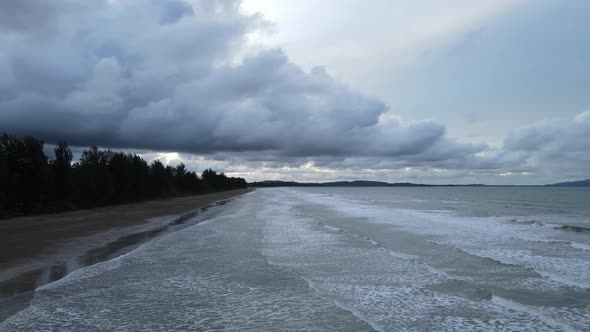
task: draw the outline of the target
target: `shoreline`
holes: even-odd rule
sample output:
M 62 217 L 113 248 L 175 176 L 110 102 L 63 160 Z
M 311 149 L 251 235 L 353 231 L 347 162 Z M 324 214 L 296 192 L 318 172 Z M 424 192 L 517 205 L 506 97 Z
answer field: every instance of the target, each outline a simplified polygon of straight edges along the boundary
M 231 199 L 252 191 L 253 189 L 236 190 L 193 196 L 189 196 L 69 212 L 0 220 L 0 322 L 27 307 L 34 294 L 36 288 L 57 280 L 78 269 L 115 258 L 134 249 L 158 236 L 170 233 L 200 223 L 204 218 L 192 218 L 208 211 L 210 208 L 223 205 Z

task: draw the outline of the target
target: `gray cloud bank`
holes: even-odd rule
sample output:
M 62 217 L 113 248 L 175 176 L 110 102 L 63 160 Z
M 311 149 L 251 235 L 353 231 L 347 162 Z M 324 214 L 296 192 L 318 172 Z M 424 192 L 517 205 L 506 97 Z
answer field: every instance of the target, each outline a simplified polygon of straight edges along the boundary
M 579 114 L 572 119 L 558 119 L 545 121 L 511 132 L 504 141 L 504 149 L 508 151 L 515 151 L 522 155 L 527 166 L 541 175 L 567 177 L 573 179 L 590 177 L 590 171 L 588 167 L 590 163 L 590 111 L 586 111 Z
M 264 50 L 235 61 L 235 56 L 245 47 L 248 33 L 264 28 L 266 23 L 260 16 L 243 13 L 239 1 L 193 1 L 189 3 L 177 0 L 75 1 L 42 1 L 23 0 L 0 2 L 0 120 L 0 130 L 19 135 L 34 135 L 51 142 L 64 140 L 79 146 L 94 144 L 112 147 L 172 151 L 221 156 L 247 162 L 269 161 L 277 166 L 313 161 L 318 167 L 339 168 L 366 168 L 437 167 L 455 169 L 499 169 L 525 172 L 536 167 L 539 163 L 557 158 L 588 158 L 588 115 L 580 115 L 573 125 L 585 127 L 575 132 L 570 131 L 565 123 L 527 128 L 508 137 L 504 149 L 496 150 L 480 144 L 462 144 L 446 136 L 444 126 L 434 121 L 405 122 L 393 116 L 384 103 L 336 81 L 321 66 L 308 73 L 289 61 L 280 49 Z

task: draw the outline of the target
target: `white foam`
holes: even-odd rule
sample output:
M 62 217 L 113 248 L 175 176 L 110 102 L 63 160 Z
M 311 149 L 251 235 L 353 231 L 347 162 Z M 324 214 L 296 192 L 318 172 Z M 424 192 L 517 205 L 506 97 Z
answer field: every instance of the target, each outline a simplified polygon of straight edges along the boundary
M 537 271 L 539 274 L 545 277 L 561 283 L 566 285 L 580 288 L 585 289 L 590 289 L 590 283 L 578 281 L 578 280 L 562 276 L 562 275 L 554 273 L 546 272 L 542 270 L 541 271 Z
M 533 270 L 543 277 L 553 280 L 568 286 L 586 289 L 590 289 L 590 276 L 585 272 L 590 270 L 590 263 L 586 260 L 570 258 L 550 257 L 534 255 L 529 250 L 491 249 L 464 249 L 463 251 L 476 256 L 491 259 L 504 264 L 524 266 Z
M 301 204 L 290 195 L 278 195 L 274 194 L 275 204 L 269 204 L 257 213 L 257 218 L 266 222 L 263 241 L 264 245 L 262 252 L 271 264 L 287 267 L 302 274 L 303 279 L 319 294 L 328 298 L 339 307 L 366 322 L 376 330 L 414 330 L 427 327 L 448 331 L 473 328 L 474 320 L 470 315 L 463 316 L 465 310 L 482 311 L 494 316 L 486 307 L 461 297 L 429 291 L 426 287 L 445 282 L 449 279 L 459 279 L 449 277 L 446 272 L 432 267 L 420 261 L 417 256 L 401 253 L 384 248 L 374 239 L 345 231 L 341 232 L 325 232 L 315 226 L 318 221 L 291 207 Z M 374 246 L 351 245 L 350 240 L 356 236 Z M 432 318 L 433 312 L 439 312 L 444 307 L 444 313 L 453 312 L 441 320 Z M 477 325 L 487 329 L 494 327 L 492 323 L 481 321 Z
M 305 201 L 326 206 L 338 213 L 356 217 L 361 221 L 391 225 L 416 234 L 432 236 L 430 241 L 443 245 L 451 246 L 470 254 L 495 260 L 509 265 L 518 265 L 535 270 L 541 275 L 569 286 L 587 288 L 590 283 L 590 259 L 573 249 L 589 250 L 590 245 L 572 241 L 567 241 L 560 237 L 564 234 L 555 228 L 551 218 L 544 216 L 510 217 L 468 217 L 455 215 L 446 211 L 428 211 L 394 208 L 336 196 L 319 195 L 299 190 L 293 190 L 294 194 Z M 528 253 L 523 255 L 522 247 L 534 249 L 538 252 L 556 252 L 560 254 L 555 257 Z M 573 248 L 569 253 L 564 245 L 568 245 Z M 577 234 L 568 234 L 568 236 L 577 236 Z M 507 223 L 507 219 L 513 222 Z
M 68 274 L 60 279 L 44 285 L 35 290 L 45 290 L 59 287 L 69 283 L 76 282 L 84 279 L 93 277 L 100 274 L 110 271 L 119 267 L 124 259 L 129 255 L 136 251 L 139 251 L 142 247 L 151 245 L 151 241 L 143 244 L 137 248 L 124 254 L 107 261 L 102 262 L 79 269 Z
M 371 244 L 375 246 L 379 246 L 379 243 L 376 241 L 372 239 L 368 238 L 367 237 L 367 241 Z
M 384 328 L 373 321 L 368 317 L 352 306 L 346 305 L 336 300 L 331 301 L 339 308 L 343 310 L 351 313 L 351 314 L 367 324 L 376 331 L 384 331 Z M 310 288 L 315 290 L 316 292 L 321 293 L 322 289 L 315 284 L 312 280 L 303 276 L 302 279 L 307 283 Z
M 338 301 L 333 301 L 335 305 L 343 310 L 350 312 L 353 315 L 361 320 L 365 322 L 375 331 L 384 331 L 385 329 L 381 326 L 373 321 L 363 314 L 358 310 L 353 307 L 344 304 Z
M 418 256 L 406 254 L 391 250 L 387 250 L 389 255 L 391 256 L 399 259 L 412 261 L 413 260 L 418 260 Z
M 590 244 L 585 244 L 574 242 L 570 243 L 570 245 L 574 248 L 583 250 L 588 251 L 590 251 Z
M 493 330 L 542 331 L 584 329 L 589 319 L 587 307 L 540 308 L 527 306 L 497 296 L 488 301 L 489 291 L 479 283 L 473 289 L 477 296 L 466 296 L 472 290 L 455 290 L 461 283 L 449 282 L 452 276 L 421 261 L 422 256 L 393 251 L 383 247 L 388 239 L 369 232 L 389 228 L 381 225 L 368 225 L 365 236 L 352 233 L 342 220 L 343 229 L 325 225 L 321 216 L 311 214 L 294 190 L 259 190 L 246 208 L 161 238 L 158 247 L 145 247 L 124 259 L 107 274 L 91 279 L 77 279 L 80 284 L 50 292 L 25 314 L 1 327 L 34 326 L 38 322 L 53 324 L 75 324 L 63 330 L 83 330 L 80 326 L 104 330 L 125 329 L 135 330 L 178 329 L 194 326 L 204 329 L 257 330 L 271 329 L 322 330 L 313 324 L 320 322 L 335 330 L 426 330 L 449 331 Z M 430 240 L 511 261 L 530 260 L 537 252 L 504 248 L 523 225 L 489 227 L 488 219 L 458 218 L 450 214 L 425 213 L 364 206 L 358 222 L 368 221 L 394 225 L 413 232 L 432 235 Z M 572 261 L 548 260 L 543 258 L 531 262 L 536 267 L 552 267 L 547 272 L 568 276 L 575 272 L 562 267 Z M 156 317 L 159 325 L 143 325 L 150 317 Z M 559 249 L 581 253 L 560 242 Z M 585 268 L 581 259 L 576 267 L 581 271 Z M 551 242 L 531 245 L 556 245 Z M 497 251 L 481 252 L 484 248 Z M 542 278 L 530 277 L 541 283 Z M 483 237 L 489 230 L 489 239 Z M 328 219 L 339 215 L 329 214 Z
M 526 313 L 537 318 L 546 324 L 554 328 L 558 328 L 564 331 L 572 332 L 576 331 L 573 327 L 547 316 L 538 310 L 528 306 L 512 301 L 496 295 L 492 295 L 491 302 L 502 307 L 512 310 Z
M 32 306 L 0 325 L 0 331 L 29 330 L 49 330 L 72 331 L 95 330 L 156 330 L 179 331 L 194 328 L 201 330 L 308 330 L 313 329 L 362 330 L 370 327 L 350 314 L 339 309 L 330 301 L 323 298 L 307 287 L 293 271 L 268 264 L 257 252 L 261 245 L 259 239 L 264 223 L 254 217 L 260 207 L 255 199 L 250 199 L 251 204 L 241 208 L 244 212 L 218 218 L 217 222 L 186 228 L 162 239 L 158 246 L 143 247 L 119 259 L 120 265 L 107 274 L 94 274 L 95 278 L 71 278 L 71 283 L 41 293 Z M 343 236 L 320 231 L 320 240 Z M 114 267 L 112 261 L 97 268 Z M 294 240 L 287 233 L 283 240 Z
M 340 232 L 343 231 L 341 228 L 334 227 L 327 225 L 323 225 L 323 227 L 332 231 Z
M 125 259 L 129 256 L 145 250 L 150 247 L 157 247 L 161 241 L 165 240 L 169 237 L 174 235 L 175 231 L 153 239 L 143 244 L 132 250 L 114 258 L 75 270 L 58 280 L 43 285 L 36 290 L 43 290 L 57 287 L 66 284 L 95 276 L 118 268 Z M 165 216 L 161 217 L 152 218 L 152 222 L 164 223 L 168 223 L 179 218 L 179 216 Z M 219 217 L 208 219 L 188 227 L 189 228 L 198 227 L 216 221 Z M 235 217 L 239 211 L 235 213 L 226 215 L 223 217 Z

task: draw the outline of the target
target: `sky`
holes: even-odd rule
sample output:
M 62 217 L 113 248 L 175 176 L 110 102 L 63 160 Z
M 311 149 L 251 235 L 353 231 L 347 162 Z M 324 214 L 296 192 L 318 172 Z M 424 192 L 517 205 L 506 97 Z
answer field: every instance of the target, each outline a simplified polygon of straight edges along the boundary
M 362 179 L 394 182 L 516 184 L 539 184 L 590 178 L 590 19 L 590 1 L 512 0 L 487 1 L 307 0 L 125 0 L 51 1 L 0 1 L 0 131 L 15 135 L 34 135 L 50 145 L 65 140 L 78 151 L 92 144 L 141 154 L 145 159 L 184 164 L 196 171 L 211 167 L 251 181 L 270 180 L 323 181 Z

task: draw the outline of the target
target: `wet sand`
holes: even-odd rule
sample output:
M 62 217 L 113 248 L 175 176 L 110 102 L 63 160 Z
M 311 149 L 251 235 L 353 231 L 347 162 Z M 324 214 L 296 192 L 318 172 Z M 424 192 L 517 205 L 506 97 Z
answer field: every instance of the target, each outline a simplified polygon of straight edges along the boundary
M 220 205 L 234 197 L 248 192 L 253 189 L 245 189 L 203 195 L 182 197 L 69 212 L 0 220 L 0 322 L 27 306 L 35 288 L 59 279 L 76 269 L 113 258 L 131 250 L 156 236 L 171 232 L 198 223 L 201 219 L 192 217 L 204 212 L 209 207 Z

